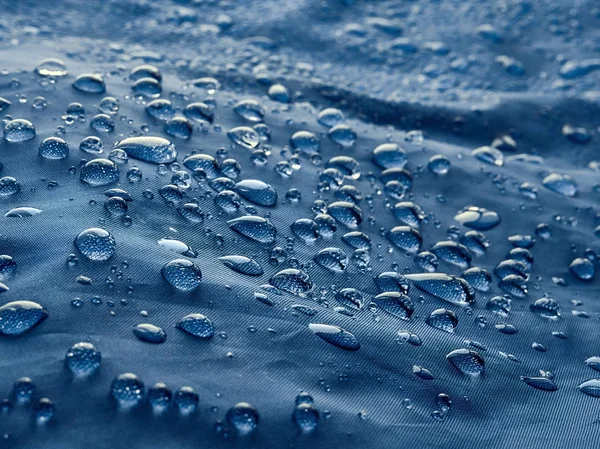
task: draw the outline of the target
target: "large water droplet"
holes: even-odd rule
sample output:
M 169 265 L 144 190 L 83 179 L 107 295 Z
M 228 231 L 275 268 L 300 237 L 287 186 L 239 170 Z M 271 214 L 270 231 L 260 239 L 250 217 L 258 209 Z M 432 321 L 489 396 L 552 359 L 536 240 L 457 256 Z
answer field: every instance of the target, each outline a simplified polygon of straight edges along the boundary
M 66 365 L 75 376 L 82 377 L 86 377 L 95 373 L 99 368 L 101 364 L 101 354 L 94 345 L 88 342 L 81 342 L 73 345 L 68 351 L 65 358 Z
M 396 317 L 404 319 L 410 319 L 415 310 L 415 306 L 412 300 L 407 296 L 398 292 L 385 292 L 378 295 L 373 298 L 373 302 L 377 305 L 378 308 Z
M 426 318 L 425 323 L 433 327 L 450 333 L 454 333 L 454 329 L 458 324 L 458 319 L 454 313 L 448 309 L 443 308 L 441 309 L 436 309 Z
M 118 376 L 112 381 L 111 388 L 111 394 L 121 407 L 128 408 L 133 407 L 139 404 L 144 396 L 145 390 L 144 384 L 139 377 L 131 373 L 125 373 Z
M 107 159 L 95 159 L 86 163 L 81 170 L 80 179 L 84 182 L 93 187 L 103 186 L 119 181 L 119 172 L 115 163 Z
M 244 402 L 240 402 L 229 409 L 226 415 L 227 422 L 234 427 L 239 434 L 246 435 L 254 432 L 257 428 L 260 420 L 258 412 L 256 408 L 250 404 Z
M 169 140 L 160 137 L 148 136 L 139 136 L 137 137 L 132 137 L 122 140 L 116 144 L 115 149 L 120 149 L 126 152 L 129 157 L 140 160 L 157 164 L 166 164 L 175 161 L 177 154 L 175 147 Z
M 0 335 L 11 336 L 17 336 L 26 332 L 44 320 L 49 316 L 47 311 L 39 304 L 32 301 L 15 301 L 6 304 L 0 307 Z
M 199 287 L 202 276 L 200 268 L 190 261 L 183 259 L 176 259 L 165 264 L 161 270 L 161 273 L 164 279 L 177 289 L 184 292 L 189 292 L 194 290 Z
M 337 326 L 332 325 L 311 323 L 309 327 L 312 332 L 327 342 L 339 348 L 350 351 L 355 351 L 360 349 L 360 344 L 354 335 L 347 331 Z
M 264 272 L 261 266 L 254 260 L 244 256 L 238 255 L 231 255 L 227 256 L 219 257 L 218 261 L 219 260 L 227 267 L 239 273 L 252 276 L 261 276 Z
M 79 251 L 90 260 L 99 261 L 104 261 L 109 259 L 114 253 L 116 249 L 116 243 L 113 236 L 106 230 L 98 228 L 90 228 L 83 231 L 75 238 L 75 244 Z
M 468 283 L 463 279 L 441 273 L 423 273 L 421 274 L 409 274 L 404 277 L 410 281 L 419 289 L 436 297 L 459 305 L 466 305 L 474 302 L 475 300 Z
M 462 372 L 465 374 L 475 376 L 482 374 L 484 371 L 484 367 L 485 363 L 483 358 L 475 351 L 462 348 L 453 351 L 446 355 L 447 360 Z
M 347 256 L 345 252 L 338 248 L 332 247 L 328 248 L 324 248 L 315 255 L 313 259 L 316 263 L 325 268 L 331 271 L 340 273 L 346 270 L 349 261 Z
M 185 316 L 177 323 L 176 328 L 181 330 L 195 337 L 203 339 L 211 339 L 214 335 L 214 326 L 211 320 L 202 314 L 194 313 Z
M 5 125 L 4 132 L 4 138 L 9 142 L 14 143 L 18 143 L 26 141 L 33 139 L 36 135 L 36 130 L 34 126 L 30 121 L 23 119 L 15 119 L 10 121 Z
M 252 240 L 262 243 L 272 243 L 275 241 L 276 233 L 276 229 L 272 223 L 266 219 L 258 216 L 245 216 L 230 220 L 227 222 L 230 228 L 234 231 Z
M 270 280 L 271 285 L 281 290 L 297 295 L 302 296 L 312 290 L 313 286 L 309 276 L 301 270 L 293 268 L 289 268 L 276 273 Z
M 409 226 L 398 226 L 391 229 L 387 234 L 388 240 L 400 249 L 410 254 L 415 254 L 420 251 L 422 243 L 422 238 L 419 232 L 415 229 Z
M 161 328 L 157 326 L 148 323 L 144 323 L 134 326 L 133 331 L 134 335 L 140 340 L 144 342 L 155 344 L 160 344 L 165 342 L 167 337 L 165 331 Z
M 275 206 L 277 203 L 278 195 L 274 188 L 270 185 L 258 180 L 249 179 L 240 181 L 235 185 L 235 191 L 243 198 L 253 203 L 267 207 Z

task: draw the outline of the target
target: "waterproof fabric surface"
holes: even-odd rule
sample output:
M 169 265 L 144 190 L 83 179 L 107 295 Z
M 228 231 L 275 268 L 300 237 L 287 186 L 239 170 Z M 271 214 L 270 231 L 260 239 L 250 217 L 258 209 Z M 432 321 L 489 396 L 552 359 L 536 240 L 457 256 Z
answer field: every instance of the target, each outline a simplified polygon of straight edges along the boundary
M 2 214 L 16 207 L 34 207 L 42 212 L 27 218 L 0 217 L 0 254 L 11 256 L 18 266 L 0 302 L 35 301 L 47 309 L 49 318 L 20 337 L 0 336 L 0 396 L 11 399 L 13 381 L 29 376 L 37 387 L 33 402 L 0 414 L 0 448 L 324 448 L 594 448 L 600 435 L 597 392 L 577 386 L 600 375 L 584 361 L 600 354 L 598 279 L 580 280 L 568 269 L 573 259 L 586 256 L 595 261 L 598 190 L 598 52 L 599 8 L 593 1 L 247 1 L 23 1 L 0 1 L 0 95 L 12 104 L 1 111 L 6 119 L 27 119 L 36 126 L 36 138 L 20 143 L 0 142 L 1 176 L 15 177 L 21 192 L 0 198 Z M 369 305 L 349 316 L 340 312 L 335 292 L 352 286 L 370 300 L 380 292 L 373 279 L 382 272 L 419 273 L 424 269 L 386 238 L 386 231 L 402 224 L 390 209 L 399 201 L 415 201 L 428 217 L 419 225 L 423 251 L 451 237 L 458 242 L 469 229 L 453 218 L 468 205 L 498 213 L 500 224 L 484 232 L 490 244 L 483 256 L 472 255 L 471 264 L 492 273 L 513 247 L 509 236 L 533 236 L 533 261 L 525 297 L 511 297 L 511 311 L 504 317 L 485 306 L 492 297 L 505 295 L 495 273 L 488 292 L 474 291 L 475 304 L 461 307 L 410 287 L 415 312 L 407 321 Z M 228 215 L 214 203 L 215 191 L 196 180 L 184 194 L 184 202 L 196 201 L 206 216 L 201 224 L 189 222 L 157 192 L 171 182 L 172 170 L 132 158 L 121 166 L 119 182 L 96 189 L 80 181 L 81 162 L 95 157 L 78 149 L 82 138 L 95 134 L 103 140 L 105 158 L 120 139 L 142 134 L 167 138 L 177 147 L 179 165 L 193 151 L 240 162 L 240 179 L 260 179 L 279 193 L 276 207 L 264 207 L 245 200 L 239 212 Z M 336 232 L 309 245 L 294 236 L 289 226 L 299 218 L 315 218 L 314 200 L 334 203 L 338 186 L 324 188 L 322 172 L 332 156 L 352 156 L 360 165 L 360 178 L 342 181 L 361 190 L 363 221 L 357 228 L 371 237 L 370 261 L 361 268 L 353 249 L 340 238 L 350 230 L 338 221 Z M 144 112 L 149 99 L 134 96 L 129 71 L 142 64 L 154 65 L 162 72 L 162 98 L 169 99 L 179 113 L 192 101 L 214 101 L 214 124 L 195 124 L 189 140 L 166 135 L 163 123 Z M 182 417 L 175 408 L 156 417 L 145 400 L 133 410 L 121 410 L 110 394 L 110 384 L 119 373 L 135 373 L 147 386 L 164 381 L 172 390 L 189 385 L 200 394 L 197 413 Z M 254 98 L 265 108 L 264 122 L 271 130 L 268 161 L 263 167 L 251 162 L 251 150 L 234 144 L 226 133 L 234 126 L 254 126 L 234 111 L 235 103 Z M 202 271 L 201 287 L 190 293 L 178 292 L 161 277 L 161 268 L 172 259 L 186 258 L 156 243 L 166 237 L 183 241 L 199 255 L 192 260 Z M 396 142 L 406 151 L 413 184 L 400 200 L 380 179 L 383 168 L 373 163 L 372 149 L 385 142 Z M 104 227 L 116 240 L 116 253 L 106 262 L 88 261 L 72 243 L 81 230 Z M 260 289 L 276 273 L 291 266 L 302 267 L 315 286 L 309 296 L 275 295 Z M 102 354 L 102 365 L 92 378 L 75 379 L 65 365 L 65 353 L 75 342 L 92 342 Z M 231 231 L 226 220 L 245 215 L 267 216 L 279 232 L 274 243 L 261 245 Z M 347 148 L 334 141 L 316 116 L 325 107 L 340 108 L 358 139 Z M 225 420 L 226 411 L 239 401 L 253 404 L 261 417 L 256 433 L 241 437 Z M 302 434 L 291 418 L 298 392 L 309 391 L 321 416 L 317 430 Z M 340 326 L 360 341 L 359 351 L 345 351 L 322 340 L 309 329 L 310 322 Z M 214 322 L 216 335 L 210 340 L 197 340 L 174 327 L 189 313 L 203 313 Z M 485 361 L 484 374 L 468 376 L 449 363 L 445 356 L 459 347 L 477 351 Z M 320 161 L 303 154 L 291 159 L 290 137 L 297 131 L 311 131 L 320 138 Z M 129 203 L 130 226 L 104 209 L 107 188 L 124 188 L 134 200 Z M 120 100 L 112 132 L 99 132 L 89 126 L 105 96 Z M 332 272 L 312 261 L 315 254 L 327 247 L 341 248 L 351 260 L 343 273 Z M 230 270 L 217 258 L 228 255 L 251 256 L 265 272 L 256 278 Z M 37 155 L 42 140 L 56 134 L 71 146 L 67 160 L 51 161 Z M 504 162 L 489 165 L 470 152 L 508 134 L 517 144 L 498 145 Z M 86 72 L 103 75 L 107 92 L 89 95 L 71 87 L 75 77 Z M 452 334 L 424 322 L 433 310 L 443 308 L 454 310 L 459 322 Z M 578 188 L 571 198 L 543 186 L 542 180 L 551 173 L 572 176 Z M 50 56 L 62 59 L 70 73 L 52 80 L 33 72 L 39 61 Z M 131 328 L 145 322 L 164 328 L 167 342 L 155 345 L 136 339 Z M 561 316 L 551 321 L 529 307 L 545 295 L 560 304 Z M 35 423 L 35 403 L 45 396 L 53 401 L 57 412 L 48 424 Z M 267 97 L 268 85 L 280 82 L 289 91 L 289 105 Z M 434 155 L 443 155 L 452 164 L 446 175 L 435 174 L 427 165 Z M 85 119 L 70 124 L 64 110 L 75 101 L 85 106 Z M 528 385 L 519 376 L 543 377 L 558 389 L 549 392 Z M 215 77 L 221 85 L 213 94 L 191 83 L 201 77 Z M 397 342 L 400 330 L 408 330 L 421 338 L 422 346 Z M 458 276 L 465 270 L 440 259 L 437 272 Z M 270 261 L 272 248 L 286 248 L 287 257 L 277 265 Z M 144 175 L 139 182 L 129 183 L 126 172 L 136 165 Z M 441 410 L 436 398 L 443 392 L 453 401 L 449 410 Z M 429 370 L 435 379 L 426 380 L 412 373 L 415 365 Z M 498 323 L 512 324 L 519 332 L 510 335 L 497 330 Z M 283 177 L 274 167 L 287 160 L 292 175 Z M 254 299 L 260 291 L 276 302 L 272 308 Z M 297 204 L 285 198 L 292 187 L 302 194 Z M 535 229 L 541 222 L 550 225 L 551 237 Z M 70 253 L 78 257 L 76 266 L 66 264 Z M 563 126 L 585 127 L 574 135 Z M 91 278 L 91 285 L 83 285 L 79 276 Z

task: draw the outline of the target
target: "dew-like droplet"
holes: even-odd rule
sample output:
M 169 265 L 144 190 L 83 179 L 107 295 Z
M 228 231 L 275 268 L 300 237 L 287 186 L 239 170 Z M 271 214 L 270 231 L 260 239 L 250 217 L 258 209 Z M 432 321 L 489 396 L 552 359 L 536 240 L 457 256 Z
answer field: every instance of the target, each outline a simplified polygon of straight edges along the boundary
M 468 249 L 462 244 L 449 240 L 445 240 L 437 243 L 431 248 L 431 252 L 435 254 L 438 258 L 458 267 L 465 270 L 471 264 L 471 256 Z
M 140 340 L 144 342 L 155 344 L 160 344 L 165 342 L 167 337 L 165 331 L 161 328 L 157 326 L 151 324 L 145 323 L 137 325 L 133 328 L 133 332 L 136 337 Z
M 463 279 L 441 273 L 424 273 L 420 274 L 409 274 L 405 276 L 415 287 L 440 299 L 459 305 L 466 305 L 474 303 L 475 299 L 468 283 Z
M 113 161 L 106 159 L 95 159 L 86 163 L 81 170 L 80 175 L 80 180 L 93 187 L 103 186 L 119 181 L 119 171 L 116 165 Z
M 176 289 L 185 292 L 189 292 L 194 290 L 200 286 L 202 275 L 200 268 L 190 261 L 185 259 L 176 259 L 165 264 L 161 270 L 161 273 L 164 279 Z
M 218 161 L 213 157 L 207 154 L 203 154 L 199 153 L 190 156 L 184 159 L 183 164 L 185 167 L 193 171 L 199 169 L 203 170 L 206 175 L 207 179 L 214 179 L 220 177 L 220 167 Z
M 13 143 L 18 143 L 26 141 L 33 139 L 36 135 L 36 130 L 34 126 L 30 121 L 23 119 L 16 119 L 8 121 L 6 124 L 4 130 L 4 137 L 6 141 Z
M 600 379 L 591 379 L 582 383 L 577 387 L 579 390 L 587 395 L 595 397 L 600 397 Z
M 480 161 L 487 164 L 494 165 L 500 167 L 504 165 L 504 155 L 499 149 L 487 146 L 486 146 L 475 149 L 470 154 Z
M 312 432 L 317 428 L 319 421 L 319 412 L 312 404 L 302 403 L 295 407 L 292 415 L 292 419 L 295 425 L 299 428 L 301 432 L 306 433 Z
M 34 71 L 37 74 L 44 77 L 52 77 L 57 78 L 61 77 L 66 76 L 68 72 L 65 64 L 62 60 L 55 58 L 47 58 L 39 62 Z
M 407 278 L 403 275 L 396 272 L 384 272 L 375 277 L 375 282 L 379 289 L 383 292 L 399 292 L 403 294 L 407 294 L 409 290 L 410 285 Z
M 560 317 L 561 309 L 559 304 L 554 299 L 545 297 L 537 300 L 532 304 L 530 306 L 530 310 L 534 313 L 536 313 L 543 317 L 552 319 L 556 319 Z
M 293 148 L 302 152 L 309 155 L 314 155 L 320 153 L 320 144 L 319 139 L 314 133 L 307 131 L 298 131 L 292 135 L 290 139 L 290 143 Z
M 131 373 L 125 373 L 117 376 L 111 383 L 111 394 L 121 407 L 128 408 L 136 406 L 141 402 L 145 392 L 145 388 L 144 384 L 139 377 Z
M 105 83 L 102 77 L 97 75 L 89 74 L 83 74 L 78 76 L 75 80 L 72 85 L 75 89 L 81 92 L 87 93 L 96 94 L 104 93 L 106 89 Z
M 88 342 L 81 342 L 73 345 L 68 351 L 65 357 L 66 365 L 73 374 L 78 377 L 86 377 L 95 373 L 99 368 L 101 364 L 101 354 L 94 345 Z
M 363 214 L 360 208 L 353 203 L 340 201 L 332 203 L 327 207 L 327 213 L 340 223 L 350 228 L 356 228 L 363 220 Z
M 595 267 L 593 263 L 587 258 L 575 258 L 571 263 L 569 267 L 570 271 L 578 278 L 581 280 L 588 281 L 594 277 L 595 273 Z
M 454 219 L 465 226 L 475 230 L 484 231 L 492 229 L 500 223 L 500 216 L 495 212 L 479 207 L 473 206 L 469 206 L 457 214 Z
M 262 206 L 269 207 L 275 206 L 277 204 L 278 196 L 274 188 L 270 185 L 263 182 L 263 181 L 251 179 L 247 179 L 238 182 L 235 186 L 235 191 L 243 198 L 251 202 Z
M 261 276 L 264 272 L 261 266 L 254 260 L 250 258 L 244 256 L 238 255 L 232 255 L 228 256 L 219 257 L 218 260 L 222 262 L 225 266 L 241 274 L 253 276 Z
M 303 296 L 312 290 L 313 284 L 308 275 L 301 270 L 293 268 L 288 268 L 277 273 L 270 279 L 270 284 L 280 290 L 300 296 Z
M 551 173 L 542 180 L 542 185 L 551 191 L 566 197 L 572 197 L 576 195 L 578 190 L 577 184 L 574 179 L 570 176 L 565 174 Z
M 407 164 L 408 158 L 405 150 L 395 143 L 386 143 L 378 146 L 373 150 L 372 155 L 373 161 L 382 168 L 386 169 L 395 167 L 402 168 Z
M 184 317 L 176 324 L 176 328 L 181 330 L 195 337 L 202 339 L 211 339 L 214 335 L 214 326 L 211 320 L 202 314 L 196 313 L 192 313 Z
M 116 249 L 116 243 L 113 236 L 106 230 L 98 228 L 90 228 L 79 233 L 75 240 L 75 245 L 80 252 L 90 260 L 97 261 L 106 261 L 113 255 Z
M 540 390 L 547 391 L 555 391 L 559 388 L 552 379 L 542 376 L 531 377 L 527 376 L 520 376 L 520 379 L 528 385 Z
M 245 126 L 241 126 L 230 129 L 227 133 L 227 136 L 236 144 L 249 149 L 257 148 L 260 142 L 260 138 L 257 132 L 252 128 Z
M 332 325 L 311 323 L 309 326 L 310 330 L 325 341 L 339 348 L 350 351 L 355 351 L 360 349 L 360 344 L 354 335 L 347 331 L 337 326 Z
M 396 317 L 404 319 L 410 319 L 414 312 L 415 306 L 412 300 L 407 296 L 398 292 L 383 292 L 373 298 L 373 302 L 377 305 L 378 308 Z
M 422 243 L 422 238 L 419 232 L 415 229 L 409 226 L 398 226 L 391 229 L 387 234 L 387 239 L 398 248 L 410 254 L 415 254 L 420 251 Z
M 352 231 L 347 233 L 342 236 L 342 241 L 352 247 L 356 249 L 370 250 L 372 245 L 370 237 L 366 234 L 362 232 L 358 231 Z
M 257 429 L 260 419 L 257 409 L 249 403 L 240 402 L 229 409 L 226 415 L 227 422 L 236 429 L 237 432 L 241 435 L 247 435 L 253 433 Z
M 123 139 L 116 144 L 115 148 L 125 151 L 129 157 L 140 160 L 157 164 L 167 164 L 175 161 L 177 154 L 175 147 L 170 141 L 161 137 L 149 136 L 140 136 Z
M 436 309 L 426 318 L 425 323 L 433 327 L 450 333 L 454 333 L 454 329 L 458 324 L 458 319 L 454 313 L 448 309 L 443 308 L 441 309 Z
M 484 359 L 475 351 L 462 348 L 453 351 L 446 355 L 447 360 L 464 374 L 473 376 L 477 376 L 483 373 L 485 364 Z
M 45 308 L 36 302 L 30 301 L 14 301 L 6 304 L 0 307 L 0 335 L 9 336 L 18 336 L 26 332 L 46 319 L 49 315 Z
M 38 149 L 38 153 L 42 158 L 50 160 L 61 160 L 67 158 L 69 154 L 69 147 L 67 143 L 62 139 L 57 137 L 48 137 L 41 143 Z
M 31 217 L 39 214 L 43 211 L 37 208 L 29 207 L 19 207 L 9 210 L 4 216 L 8 218 L 18 218 Z
M 340 273 L 346 270 L 348 266 L 349 260 L 347 254 L 339 248 L 330 247 L 323 249 L 316 254 L 313 259 L 317 264 L 331 271 Z
M 258 242 L 267 244 L 275 242 L 276 232 L 276 228 L 271 222 L 264 218 L 257 216 L 244 216 L 228 221 L 227 223 L 232 230 L 250 239 Z
M 368 302 L 360 291 L 354 288 L 344 288 L 336 292 L 335 299 L 343 305 L 352 309 L 358 310 L 363 309 Z
M 417 347 L 422 345 L 422 341 L 419 336 L 409 331 L 405 330 L 402 330 L 397 333 L 398 337 L 396 341 L 400 344 L 408 343 L 413 346 Z

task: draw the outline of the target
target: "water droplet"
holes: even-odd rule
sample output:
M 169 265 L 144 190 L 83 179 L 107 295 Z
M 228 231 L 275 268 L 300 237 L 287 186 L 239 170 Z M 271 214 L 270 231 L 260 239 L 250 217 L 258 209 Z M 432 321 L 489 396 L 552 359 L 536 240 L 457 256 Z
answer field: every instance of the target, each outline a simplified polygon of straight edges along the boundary
M 183 162 L 184 166 L 193 171 L 200 169 L 204 171 L 208 179 L 214 179 L 219 177 L 220 173 L 220 167 L 218 161 L 213 157 L 209 155 L 205 154 L 195 154 L 186 158 Z
M 160 344 L 166 341 L 167 336 L 163 329 L 157 326 L 150 324 L 145 323 L 134 326 L 133 331 L 134 335 L 140 340 L 144 342 L 155 344 Z
M 332 247 L 323 249 L 316 254 L 313 259 L 316 263 L 325 268 L 331 271 L 340 273 L 346 270 L 349 262 L 348 257 L 345 252 L 338 248 Z
M 176 328 L 181 330 L 195 337 L 203 339 L 211 339 L 214 335 L 214 326 L 211 320 L 202 314 L 194 313 L 185 316 L 177 323 Z
M 239 273 L 252 276 L 261 276 L 264 272 L 261 266 L 254 260 L 244 256 L 236 255 L 229 256 L 224 256 L 218 258 L 225 266 Z
M 243 198 L 253 203 L 267 207 L 275 206 L 277 203 L 278 195 L 274 188 L 270 185 L 258 180 L 249 179 L 240 181 L 235 185 L 235 191 Z
M 277 273 L 271 278 L 270 283 L 275 287 L 280 290 L 300 296 L 303 296 L 307 293 L 312 290 L 313 286 L 312 282 L 307 274 L 301 270 L 292 268 L 288 268 Z
M 433 327 L 450 333 L 454 333 L 454 329 L 458 324 L 458 319 L 455 314 L 451 310 L 442 308 L 443 309 L 436 309 L 426 318 L 425 323 Z
M 68 351 L 65 358 L 66 365 L 73 374 L 78 377 L 85 377 L 90 376 L 98 370 L 101 364 L 101 354 L 92 343 L 82 342 L 73 345 Z
M 52 160 L 59 160 L 67 158 L 69 154 L 69 147 L 66 142 L 62 139 L 57 137 L 48 137 L 41 143 L 38 150 L 38 154 L 45 159 Z
M 563 196 L 568 197 L 572 197 L 576 195 L 578 190 L 577 185 L 574 179 L 570 176 L 565 174 L 551 173 L 542 180 L 542 185 L 548 189 Z
M 377 305 L 378 308 L 396 317 L 404 319 L 410 319 L 415 310 L 415 306 L 412 300 L 407 296 L 398 292 L 385 292 L 378 295 L 373 298 L 373 302 Z
M 83 74 L 78 76 L 75 80 L 72 85 L 75 89 L 81 92 L 87 93 L 91 93 L 95 94 L 104 93 L 106 89 L 104 81 L 102 77 L 96 75 L 90 74 Z
M 262 243 L 272 243 L 275 241 L 276 233 L 276 229 L 270 221 L 258 216 L 245 216 L 228 221 L 227 223 L 232 230 L 252 240 Z
M 474 206 L 469 206 L 457 214 L 454 219 L 469 228 L 481 231 L 489 230 L 494 228 L 501 222 L 499 215 L 495 212 L 487 210 L 487 209 Z
M 29 207 L 19 207 L 9 210 L 4 216 L 8 218 L 18 218 L 31 217 L 39 214 L 43 211 L 37 208 Z
M 131 373 L 125 373 L 117 376 L 111 383 L 111 394 L 121 407 L 128 408 L 133 407 L 139 404 L 144 396 L 145 390 L 144 384 L 139 377 Z
M 184 292 L 189 292 L 194 290 L 199 287 L 202 276 L 200 268 L 190 261 L 183 259 L 176 259 L 165 264 L 161 270 L 161 273 L 164 279 L 175 288 Z
M 35 69 L 35 73 L 41 76 L 46 77 L 52 77 L 57 78 L 61 77 L 66 76 L 68 72 L 65 64 L 62 60 L 54 58 L 47 58 L 40 61 Z
M 387 234 L 387 238 L 398 248 L 410 254 L 415 254 L 420 251 L 422 243 L 422 238 L 419 232 L 415 229 L 409 226 L 398 226 L 391 229 Z
M 129 157 L 140 160 L 157 164 L 167 164 L 175 161 L 177 154 L 175 147 L 171 142 L 161 137 L 145 136 L 127 138 L 117 143 L 115 148 L 125 151 Z
M 84 182 L 93 187 L 103 186 L 119 181 L 119 172 L 115 163 L 107 159 L 95 159 L 86 163 L 81 170 L 80 179 Z
M 320 143 L 318 137 L 314 133 L 307 131 L 298 131 L 292 135 L 290 139 L 290 143 L 293 148 L 306 154 L 311 155 L 318 154 L 320 151 Z
M 471 155 L 478 159 L 478 160 L 487 164 L 494 165 L 500 167 L 504 165 L 504 155 L 499 149 L 487 146 L 486 146 L 475 149 L 471 153 Z
M 435 254 L 438 258 L 458 267 L 465 270 L 470 264 L 471 260 L 471 256 L 467 248 L 463 245 L 453 241 L 445 240 L 447 241 L 441 241 L 437 243 L 431 248 L 431 252 Z
M 160 82 L 153 78 L 147 77 L 137 79 L 132 86 L 132 90 L 134 95 L 149 98 L 155 98 L 159 96 L 162 92 L 162 88 Z
M 395 143 L 386 143 L 378 146 L 373 150 L 372 156 L 374 163 L 382 168 L 387 169 L 396 167 L 399 168 L 404 168 L 408 161 L 408 158 L 405 150 Z
M 590 280 L 594 277 L 595 273 L 595 268 L 593 263 L 589 259 L 585 258 L 575 258 L 571 263 L 569 267 L 570 270 L 578 279 L 587 281 Z
M 306 433 L 314 431 L 317 428 L 320 416 L 318 410 L 311 404 L 306 403 L 302 403 L 295 407 L 292 415 L 292 419 L 295 424 L 302 432 Z
M 106 261 L 113 255 L 116 249 L 116 243 L 113 236 L 106 230 L 98 228 L 90 228 L 83 231 L 75 238 L 75 245 L 80 252 L 90 260 L 99 261 Z
M 236 144 L 249 149 L 257 148 L 260 142 L 260 138 L 257 132 L 252 128 L 245 126 L 241 126 L 230 129 L 227 133 L 228 137 Z
M 483 358 L 475 351 L 462 348 L 453 351 L 446 355 L 447 360 L 458 369 L 465 374 L 474 376 L 478 376 L 484 372 L 484 367 L 485 363 Z
M 259 422 L 259 415 L 257 409 L 249 403 L 241 402 L 229 409 L 226 415 L 227 422 L 235 428 L 240 435 L 246 435 L 252 433 L 257 429 Z
M 33 139 L 36 135 L 36 130 L 34 126 L 30 121 L 23 119 L 15 119 L 10 121 L 5 125 L 4 132 L 4 138 L 9 142 L 14 143 L 18 143 L 26 141 Z
M 600 397 L 600 379 L 590 379 L 580 384 L 577 388 L 582 392 L 590 396 L 596 397 Z
M 0 335 L 9 336 L 18 336 L 26 332 L 43 321 L 49 316 L 47 311 L 38 303 L 31 301 L 14 301 L 6 304 L 0 307 Z
M 339 348 L 350 351 L 355 351 L 360 349 L 360 344 L 354 335 L 347 331 L 337 326 L 332 325 L 311 323 L 309 327 L 312 332 L 327 342 Z

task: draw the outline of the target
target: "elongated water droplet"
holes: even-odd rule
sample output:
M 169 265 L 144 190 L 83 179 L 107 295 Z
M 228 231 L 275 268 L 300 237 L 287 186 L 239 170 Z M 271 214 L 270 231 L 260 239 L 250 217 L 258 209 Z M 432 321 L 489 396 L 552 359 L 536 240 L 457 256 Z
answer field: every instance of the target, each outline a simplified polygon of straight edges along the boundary
M 332 325 L 311 323 L 309 327 L 312 332 L 327 342 L 339 348 L 351 351 L 355 351 L 360 349 L 360 344 L 354 335 L 347 331 L 337 326 Z

